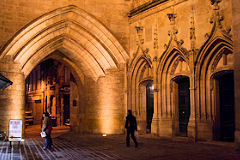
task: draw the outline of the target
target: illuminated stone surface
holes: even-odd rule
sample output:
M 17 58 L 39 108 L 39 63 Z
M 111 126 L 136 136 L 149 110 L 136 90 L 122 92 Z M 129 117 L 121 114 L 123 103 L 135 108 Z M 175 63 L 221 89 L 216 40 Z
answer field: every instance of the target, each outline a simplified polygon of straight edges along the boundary
M 2 125 L 0 130 L 7 130 L 7 123 L 10 118 L 23 118 L 25 106 L 24 95 L 24 89 L 25 79 L 38 64 L 47 59 L 51 58 L 60 62 L 69 67 L 77 83 L 71 84 L 71 96 L 77 99 L 77 107 L 73 109 L 73 102 L 71 102 L 72 128 L 75 133 L 88 133 L 115 134 L 124 133 L 124 120 L 127 109 L 132 109 L 139 123 L 139 132 L 146 133 L 147 108 L 146 86 L 153 82 L 154 102 L 154 112 L 151 125 L 151 135 L 172 138 L 180 136 L 187 136 L 188 140 L 194 141 L 198 140 L 209 141 L 225 139 L 222 135 L 229 131 L 233 134 L 231 141 L 235 141 L 237 147 L 240 141 L 239 106 L 239 36 L 239 12 L 237 0 L 181 0 L 169 1 L 131 0 L 116 0 L 112 1 L 102 0 L 66 1 L 62 0 L 56 1 L 38 0 L 34 1 L 20 0 L 12 2 L 4 0 L 0 2 L 0 65 L 0 72 L 13 82 L 12 86 L 0 92 L 0 104 Z M 227 95 L 220 99 L 220 78 L 234 72 L 235 86 L 231 99 L 235 97 L 235 104 L 232 109 L 236 117 L 221 110 L 222 101 Z M 182 135 L 180 120 L 185 112 L 179 111 L 180 105 L 185 99 L 181 98 L 180 91 L 180 83 L 184 78 L 189 80 L 189 105 L 187 122 L 185 126 L 186 132 Z M 224 130 L 222 119 L 225 115 L 234 118 L 230 125 L 234 128 Z

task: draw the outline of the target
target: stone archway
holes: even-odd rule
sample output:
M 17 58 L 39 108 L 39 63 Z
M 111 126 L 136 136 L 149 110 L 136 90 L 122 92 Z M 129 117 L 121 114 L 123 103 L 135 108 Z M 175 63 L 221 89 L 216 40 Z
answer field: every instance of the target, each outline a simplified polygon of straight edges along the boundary
M 60 8 L 46 14 L 34 20 L 19 31 L 3 48 L 0 53 L 0 72 L 8 78 L 13 80 L 13 85 L 1 93 L 0 98 L 0 102 L 2 109 L 7 111 L 1 113 L 1 119 L 4 123 L 0 128 L 7 131 L 7 124 L 9 119 L 23 119 L 24 111 L 24 89 L 25 79 L 37 64 L 50 56 L 59 60 L 67 64 L 75 74 L 75 77 L 77 81 L 78 91 L 82 93 L 84 100 L 91 99 L 93 100 L 84 102 L 84 106 L 90 106 L 80 110 L 82 115 L 79 118 L 82 128 L 81 132 L 100 133 L 120 133 L 123 129 L 122 120 L 124 104 L 123 100 L 124 94 L 123 94 L 124 70 L 125 65 L 128 55 L 113 35 L 95 18 L 89 14 L 75 6 L 69 6 Z M 99 93 L 103 86 L 105 87 L 105 91 Z M 118 126 L 113 126 L 113 122 L 117 122 Z M 110 95 L 107 101 L 103 100 Z M 88 90 L 86 90 L 86 86 L 91 88 Z M 89 120 L 82 122 L 84 118 Z M 113 91 L 120 88 L 118 92 Z
M 179 128 L 179 115 L 178 86 L 177 82 L 173 79 L 176 79 L 180 77 L 191 77 L 191 70 L 189 66 L 189 59 L 184 51 L 180 49 L 175 47 L 172 47 L 163 54 L 158 63 L 157 70 L 157 81 L 159 88 L 159 92 L 157 92 L 158 106 L 158 110 L 159 114 L 158 119 L 158 123 L 159 133 L 156 133 L 162 136 L 168 136 L 166 137 L 180 135 Z M 189 128 L 189 126 L 190 125 L 185 125 L 185 127 Z M 189 119 L 190 122 L 191 115 Z
M 131 109 L 136 117 L 138 121 L 138 130 L 143 133 L 147 133 L 147 86 L 149 82 L 153 82 L 152 63 L 150 59 L 144 55 L 139 55 L 135 57 L 134 57 L 131 62 L 130 64 L 130 68 L 128 76 L 128 87 L 129 91 L 128 96 L 128 109 Z
M 233 70 L 233 58 L 231 40 L 226 38 L 220 37 L 211 37 L 208 43 L 203 47 L 196 60 L 198 62 L 196 66 L 195 72 L 196 84 L 197 101 L 196 105 L 197 111 L 196 109 L 197 119 L 197 130 L 198 130 L 197 134 L 198 139 L 206 139 L 210 140 L 215 139 L 217 126 L 216 121 L 217 115 L 218 101 L 216 100 L 216 96 L 218 93 L 216 90 L 216 82 L 214 78 L 214 74 L 225 70 Z

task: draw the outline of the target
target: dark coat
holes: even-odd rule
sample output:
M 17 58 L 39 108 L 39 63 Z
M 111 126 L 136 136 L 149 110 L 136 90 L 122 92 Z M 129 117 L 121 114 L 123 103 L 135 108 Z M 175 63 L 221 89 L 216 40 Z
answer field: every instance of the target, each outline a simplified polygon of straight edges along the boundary
M 52 130 L 52 126 L 51 119 L 50 117 L 44 117 L 42 129 L 43 132 L 46 132 L 47 135 L 50 135 Z
M 137 130 L 137 125 L 136 118 L 132 115 L 128 115 L 126 118 L 125 127 L 126 129 Z

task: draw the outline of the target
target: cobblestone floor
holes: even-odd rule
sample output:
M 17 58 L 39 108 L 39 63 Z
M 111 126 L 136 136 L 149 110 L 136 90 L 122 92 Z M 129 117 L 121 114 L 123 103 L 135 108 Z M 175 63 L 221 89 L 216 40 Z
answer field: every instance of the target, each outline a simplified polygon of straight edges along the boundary
M 218 143 L 220 142 L 204 143 L 200 142 L 193 144 L 195 143 L 188 142 L 183 139 L 169 140 L 146 136 L 139 136 L 139 147 L 135 148 L 133 144 L 129 147 L 125 146 L 125 135 L 112 135 L 104 137 L 100 135 L 73 135 L 68 128 L 54 128 L 53 135 L 53 141 L 54 145 L 52 150 L 43 150 L 42 147 L 44 142 L 43 141 L 39 134 L 41 130 L 39 126 L 32 126 L 26 129 L 25 141 L 18 146 L 18 143 L 14 143 L 11 149 L 8 142 L 0 142 L 0 159 L 13 160 L 55 160 L 73 160 L 104 160 L 102 159 L 111 160 L 122 159 L 126 160 L 130 159 L 143 160 L 240 160 L 240 152 L 234 151 L 232 143 Z

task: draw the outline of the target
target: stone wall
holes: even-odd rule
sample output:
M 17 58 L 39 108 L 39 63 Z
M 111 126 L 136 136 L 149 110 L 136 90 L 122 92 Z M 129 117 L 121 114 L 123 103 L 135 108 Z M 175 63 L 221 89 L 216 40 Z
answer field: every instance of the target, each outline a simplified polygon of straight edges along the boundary
M 218 72 L 226 70 L 233 71 L 233 61 L 231 32 L 232 24 L 232 10 L 231 1 L 187 0 L 177 0 L 175 1 L 168 1 L 152 7 L 147 10 L 143 10 L 137 14 L 132 14 L 130 18 L 130 57 L 129 66 L 135 68 L 141 72 L 143 66 L 138 63 L 142 64 L 146 63 L 150 64 L 153 74 L 152 79 L 154 83 L 154 102 L 153 133 L 161 136 L 165 136 L 169 137 L 176 136 L 179 129 L 176 124 L 177 118 L 179 113 L 177 108 L 178 104 L 177 97 L 173 97 L 178 88 L 174 84 L 174 79 L 183 76 L 189 77 L 190 81 L 190 108 L 191 114 L 188 126 L 188 134 L 189 138 L 204 140 L 212 140 L 213 134 L 214 122 L 220 120 L 216 118 L 216 110 L 220 107 L 215 104 L 217 93 L 213 85 L 215 81 L 213 75 Z M 129 87 L 128 108 L 138 107 L 138 90 L 137 85 L 131 85 L 132 83 L 137 84 L 144 80 L 137 75 L 131 75 L 132 70 L 130 68 L 128 83 Z M 137 82 L 131 82 L 136 78 Z M 222 62 L 226 60 L 226 63 Z
M 236 149 L 240 149 L 240 115 L 239 117 L 240 109 L 240 84 L 239 80 L 240 74 L 240 60 L 239 62 L 240 56 L 240 34 L 239 30 L 240 22 L 240 1 L 236 0 L 232 0 L 232 4 L 233 10 L 232 15 L 233 15 L 232 19 L 233 23 L 233 36 L 234 54 L 234 60 L 235 58 L 234 65 L 234 74 L 235 82 L 234 80 L 235 90 L 235 139 Z
M 73 92 L 78 90 L 79 95 L 72 93 L 71 102 L 71 111 L 73 130 L 78 132 L 87 133 L 105 133 L 109 134 L 116 133 L 123 133 L 123 118 L 125 114 L 124 87 L 125 64 L 128 57 L 127 52 L 122 48 L 129 49 L 129 29 L 127 13 L 131 2 L 127 0 L 103 1 L 90 0 L 78 1 L 73 0 L 69 1 L 59 0 L 61 1 L 33 1 L 19 0 L 14 2 L 4 1 L 0 1 L 0 33 L 2 37 L 0 41 L 1 46 L 7 44 L 8 46 L 0 51 L 0 58 L 3 62 L 1 67 L 10 67 L 5 57 L 9 57 L 9 61 L 19 62 L 18 73 L 23 76 L 21 80 L 13 83 L 24 88 L 24 80 L 37 64 L 49 58 L 55 59 L 70 66 L 72 72 L 76 78 L 77 89 L 72 83 Z M 13 113 L 3 113 L 10 117 L 15 116 L 23 120 L 24 105 L 24 93 L 18 92 L 23 96 L 17 109 L 23 112 Z M 11 105 L 11 100 L 1 101 L 1 103 Z M 73 98 L 77 99 L 77 106 L 73 107 Z M 5 94 L 15 95 L 6 90 Z M 5 76 L 12 80 L 13 77 Z M 6 42 L 12 40 L 10 44 Z M 4 76 L 4 71 L 0 70 Z M 16 90 L 15 85 L 13 89 Z
M 143 30 L 142 37 L 144 41 L 143 47 L 149 49 L 149 53 L 153 58 L 155 53 L 154 46 L 154 36 L 157 36 L 158 42 L 157 41 L 158 46 L 157 55 L 159 57 L 163 54 L 170 39 L 168 32 L 171 28 L 170 22 L 167 14 L 172 13 L 176 14 L 175 28 L 178 30 L 177 37 L 178 41 L 183 40 L 184 43 L 182 44 L 185 49 L 190 50 L 191 46 L 190 39 L 191 17 L 194 17 L 195 26 L 196 42 L 196 48 L 200 49 L 208 39 L 208 35 L 210 35 L 213 26 L 210 22 L 211 18 L 213 15 L 213 7 L 209 0 L 176 0 L 175 3 L 172 1 L 166 2 L 139 14 L 130 18 L 130 56 L 133 57 L 137 50 L 138 45 L 137 44 L 138 39 L 137 34 L 135 27 L 138 26 L 143 26 Z M 232 24 L 232 12 L 231 1 L 222 1 L 219 5 L 224 17 L 223 24 L 224 28 L 231 28 Z
M 113 134 L 119 134 L 124 132 L 124 120 L 125 112 L 124 108 L 126 108 L 124 105 L 126 104 L 124 100 L 124 69 L 123 67 L 119 70 L 108 70 L 105 77 L 100 77 L 97 82 L 87 78 L 85 79 L 84 90 L 80 91 L 84 96 L 84 106 L 80 106 L 79 111 L 79 127 L 78 132 L 85 133 L 92 133 L 96 134 L 100 133 Z
M 0 91 L 0 119 L 2 123 L 0 125 L 0 130 L 6 132 L 8 132 L 8 126 L 9 120 L 14 119 L 21 119 L 23 120 L 23 124 L 25 124 L 24 119 L 24 115 L 25 107 L 24 109 L 25 103 L 25 81 L 24 76 L 21 72 L 19 65 L 11 61 L 11 59 L 2 59 L 0 62 L 0 73 L 4 76 L 9 79 L 13 82 L 13 84 L 5 89 L 6 90 Z
M 128 19 L 127 15 L 129 10 L 130 5 L 130 1 L 126 0 L 113 0 L 115 1 L 103 0 L 99 1 L 93 0 L 57 0 L 59 1 L 51 0 L 36 0 L 32 1 L 26 0 L 16 0 L 12 1 L 2 0 L 0 2 L 0 36 L 1 34 L 0 43 L 0 48 L 15 34 L 23 27 L 30 22 L 46 13 L 56 9 L 70 5 L 74 5 L 82 9 L 96 17 L 100 21 L 106 26 L 127 50 L 129 44 L 128 39 L 129 36 Z

